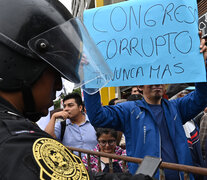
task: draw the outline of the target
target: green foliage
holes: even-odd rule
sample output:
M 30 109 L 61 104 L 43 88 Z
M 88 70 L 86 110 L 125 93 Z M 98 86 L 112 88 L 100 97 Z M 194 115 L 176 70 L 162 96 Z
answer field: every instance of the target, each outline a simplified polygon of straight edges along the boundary
M 82 96 L 81 92 L 81 88 L 76 88 L 78 89 L 73 89 L 73 92 L 71 93 L 77 93 L 81 95 L 79 96 Z
M 54 109 L 56 109 L 60 108 L 61 103 L 61 99 L 59 99 L 53 102 L 54 104 Z

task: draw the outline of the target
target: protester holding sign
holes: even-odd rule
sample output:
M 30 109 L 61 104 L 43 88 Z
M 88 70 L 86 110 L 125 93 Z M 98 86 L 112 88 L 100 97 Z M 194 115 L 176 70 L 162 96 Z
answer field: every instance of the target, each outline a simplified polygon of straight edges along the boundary
M 139 86 L 139 90 L 143 91 L 143 100 L 129 101 L 112 106 L 101 106 L 100 97 L 99 93 L 92 95 L 84 94 L 86 108 L 90 120 L 93 126 L 98 127 L 109 127 L 124 132 L 126 140 L 126 148 L 128 156 L 142 158 L 146 155 L 161 157 L 164 162 L 168 162 L 189 165 L 193 165 L 192 158 L 188 146 L 186 137 L 182 125 L 189 120 L 196 116 L 199 112 L 203 110 L 207 102 L 207 83 L 196 83 L 196 90 L 189 95 L 175 100 L 169 101 L 162 98 L 163 92 L 164 94 L 165 85 L 149 85 Z M 179 173 L 175 171 L 165 170 L 166 180 L 172 180 L 179 179 L 180 175 L 183 179 L 183 173 Z M 137 164 L 129 163 L 129 171 L 134 174 L 138 166 Z M 207 57 L 206 46 L 204 46 L 205 40 L 201 40 L 201 52 L 205 52 L 205 60 Z
M 124 132 L 126 139 L 126 145 L 127 155 L 142 158 L 146 155 L 161 157 L 165 162 L 169 162 L 189 165 L 193 165 L 192 158 L 188 147 L 187 140 L 182 125 L 197 115 L 206 106 L 207 100 L 207 83 L 201 83 L 206 81 L 206 71 L 202 55 L 198 49 L 199 44 L 198 27 L 198 23 L 197 4 L 196 0 L 185 1 L 179 0 L 159 0 L 155 1 L 151 0 L 141 0 L 137 1 L 129 1 L 115 4 L 90 10 L 84 12 L 84 23 L 95 41 L 97 46 L 101 51 L 103 56 L 113 73 L 112 79 L 106 86 L 130 86 L 140 84 L 139 88 L 143 93 L 143 100 L 130 101 L 112 106 L 101 106 L 99 94 L 89 95 L 86 92 L 84 96 L 87 112 L 93 126 L 98 127 L 109 127 Z M 162 84 L 181 83 L 191 83 L 196 82 L 196 90 L 186 97 L 170 101 L 162 98 L 165 88 Z M 167 180 L 183 179 L 183 174 L 175 171 L 165 170 Z M 137 164 L 129 163 L 129 169 L 131 173 L 135 173 L 138 166 Z M 205 40 L 201 40 L 201 52 L 206 52 Z M 96 88 L 96 84 L 89 84 L 88 88 Z

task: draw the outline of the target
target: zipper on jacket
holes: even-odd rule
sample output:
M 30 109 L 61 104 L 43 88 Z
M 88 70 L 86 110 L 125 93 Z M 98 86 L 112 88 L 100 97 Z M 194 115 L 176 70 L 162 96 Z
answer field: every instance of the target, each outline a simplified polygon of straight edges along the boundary
M 177 117 L 177 113 L 174 118 L 175 121 Z
M 159 154 L 160 152 L 159 156 L 161 159 L 161 140 L 160 129 L 159 132 L 159 143 L 160 141 L 159 147 L 160 149 L 159 152 L 160 150 Z M 159 176 L 159 180 L 160 180 L 160 171 L 158 172 Z
M 179 180 L 183 179 L 182 178 L 181 172 L 178 172 L 179 176 Z M 174 118 L 174 122 L 177 118 L 177 113 Z M 190 179 L 191 179 L 191 178 L 190 177 Z
M 137 120 L 143 112 L 141 111 L 136 117 Z
M 143 127 L 144 133 L 144 145 L 146 141 L 146 126 Z

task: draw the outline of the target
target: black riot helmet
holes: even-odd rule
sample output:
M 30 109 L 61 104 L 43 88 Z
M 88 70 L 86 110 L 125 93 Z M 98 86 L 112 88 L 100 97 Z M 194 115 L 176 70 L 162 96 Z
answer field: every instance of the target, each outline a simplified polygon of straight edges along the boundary
M 75 71 L 78 67 L 80 59 L 79 54 L 81 47 L 81 42 L 78 42 L 80 47 L 74 47 L 70 41 L 65 41 L 57 48 L 53 46 L 59 46 L 58 41 L 68 38 L 62 33 L 60 38 L 56 32 L 49 37 L 39 37 L 29 43 L 38 53 L 37 55 L 28 48 L 29 41 L 33 38 L 59 25 L 64 23 L 73 18 L 67 9 L 57 0 L 17 0 L 0 0 L 0 79 L 0 90 L 12 91 L 21 90 L 23 84 L 31 85 L 36 81 L 48 64 L 55 68 L 62 73 L 63 70 L 69 66 L 69 70 L 65 70 L 67 72 L 66 77 L 69 80 L 73 82 L 79 82 L 79 76 Z M 66 53 L 61 55 L 61 45 L 64 44 L 69 51 Z M 49 61 L 45 60 L 41 57 L 41 54 L 48 54 L 49 58 Z M 64 57 L 68 56 L 70 61 L 67 65 L 64 61 Z M 74 22 L 71 26 L 78 32 L 78 28 Z
M 26 110 L 24 111 L 25 116 L 35 121 L 39 118 L 35 109 L 35 105 L 32 93 L 32 86 L 39 78 L 47 67 L 51 67 L 60 73 L 63 78 L 75 83 L 79 86 L 86 85 L 89 81 L 91 85 L 86 87 L 91 90 L 95 83 L 95 89 L 97 89 L 105 84 L 108 77 L 106 75 L 110 70 L 104 63 L 103 57 L 100 54 L 81 21 L 71 15 L 67 8 L 61 4 L 58 0 L 0 0 L 0 90 L 5 91 L 22 91 Z M 98 83 L 95 79 L 99 79 Z
M 24 115 L 34 121 L 36 121 L 40 116 L 35 109 L 35 102 L 32 93 L 32 86 L 39 78 L 47 67 L 50 66 L 58 71 L 69 80 L 73 82 L 79 82 L 79 77 L 76 71 L 78 68 L 80 60 L 81 44 L 81 35 L 76 44 L 70 41 L 67 37 L 71 35 L 70 33 L 66 34 L 63 32 L 65 29 L 58 28 L 58 26 L 67 22 L 69 23 L 65 25 L 71 33 L 80 34 L 76 23 L 68 21 L 73 18 L 73 17 L 67 9 L 57 0 L 0 0 L 0 90 L 9 92 L 16 91 L 22 91 L 25 107 Z M 42 33 L 49 32 L 52 28 L 55 31 L 45 35 L 41 37 Z M 49 57 L 46 60 L 44 57 L 45 55 Z M 67 48 L 67 53 L 63 52 Z

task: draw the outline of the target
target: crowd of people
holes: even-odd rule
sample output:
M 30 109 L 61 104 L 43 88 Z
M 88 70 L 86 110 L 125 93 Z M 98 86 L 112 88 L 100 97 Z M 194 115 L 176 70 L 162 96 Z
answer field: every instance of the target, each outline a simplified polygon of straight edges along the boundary
M 66 95 L 63 99 L 63 109 L 57 112 L 53 113 L 45 131 L 67 146 L 91 150 L 101 152 L 112 153 L 118 155 L 126 155 L 134 157 L 143 157 L 146 155 L 150 155 L 159 157 L 160 152 L 163 161 L 177 163 L 184 162 L 185 157 L 187 161 L 186 164 L 201 167 L 207 167 L 205 163 L 205 156 L 207 149 L 205 149 L 207 138 L 203 137 L 205 133 L 204 118 L 206 117 L 205 110 L 200 109 L 190 115 L 183 106 L 191 102 L 195 103 L 194 96 L 196 96 L 193 91 L 183 90 L 176 94 L 170 101 L 173 101 L 172 106 L 168 101 L 164 95 L 165 89 L 165 85 L 155 85 L 147 87 L 139 86 L 132 87 L 131 93 L 127 99 L 121 99 L 115 98 L 110 100 L 107 106 L 96 107 L 99 100 L 97 93 L 94 99 L 88 100 L 92 96 L 85 93 L 86 110 L 83 109 L 83 104 L 81 95 L 77 93 L 73 93 Z M 179 126 L 170 122 L 166 121 L 165 114 L 170 119 L 176 120 L 178 118 L 185 117 L 186 122 L 183 126 Z M 179 179 L 179 172 L 165 169 L 166 179 Z M 91 170 L 98 172 L 98 157 L 94 155 L 90 157 Z M 109 166 L 108 168 L 109 158 L 101 157 L 101 171 L 105 172 L 109 172 Z M 122 161 L 113 160 L 113 168 L 115 172 L 122 172 Z M 133 174 L 138 165 L 129 163 L 129 172 Z M 87 156 L 83 154 L 82 161 L 88 171 L 88 165 Z M 63 123 L 61 122 L 66 122 L 66 132 L 61 139 L 61 134 Z M 88 121 L 88 130 L 81 131 L 81 126 Z M 172 139 L 172 133 L 180 134 L 180 140 Z M 161 141 L 161 152 L 152 151 L 157 148 L 159 143 L 155 141 Z M 171 112 L 166 112 L 161 108 L 166 106 L 172 108 Z M 176 112 L 173 106 L 181 108 L 184 114 L 180 114 L 181 112 Z M 135 123 L 131 120 L 133 113 L 137 109 Z M 204 179 L 204 177 L 194 174 L 194 179 Z M 136 130 L 131 126 L 136 127 L 141 131 L 136 134 Z M 87 119 L 89 114 L 94 122 Z M 142 129 L 139 128 L 139 123 L 143 124 Z M 89 101 L 92 108 L 87 108 Z M 178 124 L 182 125 L 181 120 L 177 120 Z M 132 132 L 124 132 L 130 128 Z M 202 136 L 199 138 L 199 131 L 201 131 Z M 75 130 L 69 126 L 76 126 Z M 178 156 L 176 152 L 184 154 Z M 175 128 L 173 132 L 171 132 L 171 128 Z M 142 111 L 137 108 L 143 107 Z M 179 146 L 186 149 L 179 149 Z M 142 118 L 146 118 L 145 122 Z M 63 118 L 60 120 L 57 118 Z M 142 144 L 141 148 L 139 144 Z M 143 146 L 145 150 L 142 150 Z M 125 136 L 127 137 L 125 141 Z
M 118 145 L 121 143 L 122 132 L 107 128 L 99 128 L 95 129 L 91 124 L 89 120 L 83 104 L 81 95 L 77 93 L 70 93 L 64 97 L 62 102 L 63 104 L 63 109 L 59 109 L 51 114 L 51 117 L 49 122 L 44 130 L 46 132 L 66 146 L 74 147 L 78 148 L 103 152 L 110 153 L 118 155 L 126 155 L 126 151 Z M 115 160 L 113 163 L 115 172 L 122 172 L 122 161 L 119 161 L 119 163 Z M 91 157 L 91 161 L 92 169 L 98 171 L 98 161 L 97 157 Z M 109 165 L 108 158 L 101 158 L 102 166 L 104 166 L 104 171 L 109 172 L 109 166 L 107 165 L 105 168 L 105 163 Z M 87 169 L 87 162 L 86 155 L 82 154 L 83 161 Z M 78 152 L 74 152 L 74 153 L 78 155 Z M 125 146 L 125 144 L 122 145 Z
M 84 93 L 85 104 L 89 118 L 93 126 L 98 127 L 110 127 L 123 132 L 126 139 L 126 151 L 128 156 L 143 158 L 145 155 L 149 155 L 162 158 L 164 162 L 168 162 L 189 165 L 195 165 L 194 159 L 190 150 L 184 129 L 183 128 L 183 124 L 184 124 L 192 119 L 203 110 L 206 105 L 206 99 L 205 92 L 207 87 L 205 83 L 195 83 L 196 90 L 184 97 L 169 101 L 161 97 L 163 97 L 165 90 L 165 85 L 150 85 L 138 86 L 143 95 L 143 99 L 136 101 L 129 101 L 112 106 L 101 106 L 100 97 L 99 93 L 91 95 Z M 177 171 L 165 170 L 166 179 L 178 179 L 184 175 Z M 132 174 L 136 172 L 138 165 L 133 163 L 128 163 L 129 170 Z

